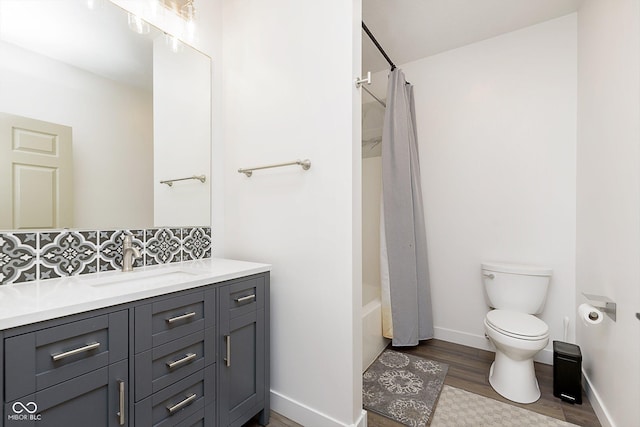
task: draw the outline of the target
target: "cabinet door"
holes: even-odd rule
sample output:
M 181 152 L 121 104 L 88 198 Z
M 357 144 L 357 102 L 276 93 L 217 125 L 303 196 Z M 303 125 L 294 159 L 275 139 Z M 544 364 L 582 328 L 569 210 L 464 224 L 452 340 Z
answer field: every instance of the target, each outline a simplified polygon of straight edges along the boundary
M 219 369 L 219 426 L 240 425 L 261 410 L 265 403 L 266 374 L 265 319 L 265 309 L 262 303 L 265 293 L 264 278 L 252 278 L 251 280 L 234 283 L 220 288 L 219 293 L 220 332 L 218 345 L 219 353 L 218 361 Z
M 111 427 L 128 426 L 128 396 L 124 395 L 128 386 L 128 364 L 127 359 L 117 363 L 97 370 L 14 401 L 5 404 L 5 426 L 57 427 L 61 426 L 70 427 L 100 426 Z
M 237 422 L 246 421 L 244 415 L 249 414 L 247 419 L 255 414 L 254 409 L 259 407 L 264 401 L 264 377 L 265 373 L 264 344 L 264 310 L 259 310 L 229 320 L 221 325 L 221 335 L 219 363 L 220 367 L 220 390 L 218 394 L 221 426 L 233 425 Z

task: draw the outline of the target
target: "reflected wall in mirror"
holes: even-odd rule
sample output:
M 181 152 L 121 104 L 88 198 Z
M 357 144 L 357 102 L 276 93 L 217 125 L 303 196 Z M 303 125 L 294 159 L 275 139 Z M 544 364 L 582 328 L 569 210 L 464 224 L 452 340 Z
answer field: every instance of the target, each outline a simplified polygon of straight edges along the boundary
M 19 117 L 70 128 L 71 148 L 72 202 L 64 205 L 55 202 L 58 174 L 48 170 L 30 175 L 48 178 L 36 183 L 41 191 L 35 197 L 12 191 L 21 185 L 20 178 L 25 168 L 0 164 L 0 229 L 64 227 L 86 229 L 150 228 L 156 226 L 206 226 L 210 224 L 211 61 L 209 57 L 151 26 L 148 34 L 137 34 L 129 28 L 127 12 L 106 0 L 96 3 L 98 7 L 91 9 L 87 0 L 0 0 L 0 112 L 6 117 Z M 30 196 L 31 203 L 46 200 L 40 210 L 51 209 L 56 219 L 71 209 L 72 222 L 24 226 L 14 222 L 14 215 Z M 16 149 L 36 151 L 41 147 L 18 142 L 14 137 L 16 126 L 1 126 L 0 153 Z M 206 181 L 190 180 L 176 182 L 171 188 L 158 181 L 205 174 Z

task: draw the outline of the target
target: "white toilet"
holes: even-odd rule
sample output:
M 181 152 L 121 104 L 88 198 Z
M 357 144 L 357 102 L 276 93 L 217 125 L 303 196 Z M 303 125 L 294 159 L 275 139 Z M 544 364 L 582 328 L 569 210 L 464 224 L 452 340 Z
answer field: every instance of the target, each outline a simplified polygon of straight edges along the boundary
M 489 381 L 494 390 L 509 400 L 520 403 L 532 403 L 539 399 L 540 393 L 534 369 L 533 358 L 540 351 L 545 348 L 549 340 L 549 329 L 546 323 L 533 315 L 541 312 L 544 306 L 552 269 L 527 265 L 482 262 L 482 276 L 489 304 L 494 309 L 488 312 L 484 320 L 486 334 L 496 347 L 496 355 L 489 374 Z

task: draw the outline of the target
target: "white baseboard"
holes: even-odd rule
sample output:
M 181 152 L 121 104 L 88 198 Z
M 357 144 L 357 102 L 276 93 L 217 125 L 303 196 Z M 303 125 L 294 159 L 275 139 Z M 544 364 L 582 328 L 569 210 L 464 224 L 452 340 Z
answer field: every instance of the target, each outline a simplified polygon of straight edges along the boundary
M 597 392 L 593 387 L 587 375 L 583 369 L 582 373 L 583 377 L 583 386 L 588 399 L 598 419 L 603 427 L 615 427 L 615 424 Z
M 434 338 L 445 341 L 477 348 L 490 351 L 495 351 L 494 347 L 484 335 L 476 335 L 450 329 L 439 327 L 434 327 Z
M 488 338 L 483 335 L 477 335 L 445 328 L 435 327 L 434 330 L 434 338 L 479 349 L 495 352 L 495 348 Z M 546 348 L 537 354 L 534 360 L 541 363 L 552 365 L 553 363 L 553 352 L 552 348 Z
M 367 427 L 367 412 L 363 409 L 358 418 L 354 423 L 346 424 L 331 417 L 295 400 L 283 395 L 276 391 L 271 390 L 271 409 L 280 414 L 296 422 L 305 426 L 342 427 Z
M 360 416 L 355 425 L 355 427 L 367 427 L 367 412 L 366 410 L 362 410 Z

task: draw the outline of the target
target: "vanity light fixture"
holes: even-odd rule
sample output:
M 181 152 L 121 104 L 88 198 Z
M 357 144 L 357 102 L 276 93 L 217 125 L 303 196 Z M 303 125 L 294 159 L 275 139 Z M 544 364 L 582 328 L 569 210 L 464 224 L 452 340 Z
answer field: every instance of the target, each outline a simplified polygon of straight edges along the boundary
M 173 12 L 183 19 L 188 22 L 195 21 L 196 13 L 196 9 L 194 3 L 195 0 L 158 0 L 165 8 Z
M 195 21 L 196 13 L 196 12 L 194 4 L 194 0 L 187 0 L 183 7 L 182 5 L 181 12 L 181 14 L 185 20 L 189 23 L 193 23 Z
M 187 34 L 189 38 L 193 39 L 195 32 L 195 26 L 196 12 L 194 4 L 194 0 L 187 0 L 187 2 L 182 8 L 182 14 L 186 22 L 186 28 Z
M 154 18 L 156 18 L 159 14 L 159 2 L 156 0 L 148 0 L 148 7 L 150 11 L 150 15 Z
M 178 16 L 184 22 L 183 31 L 180 38 L 189 40 L 193 40 L 195 35 L 196 27 L 195 21 L 197 13 L 196 14 L 195 0 L 157 0 L 167 10 Z

